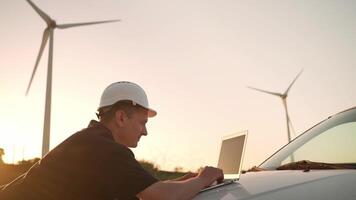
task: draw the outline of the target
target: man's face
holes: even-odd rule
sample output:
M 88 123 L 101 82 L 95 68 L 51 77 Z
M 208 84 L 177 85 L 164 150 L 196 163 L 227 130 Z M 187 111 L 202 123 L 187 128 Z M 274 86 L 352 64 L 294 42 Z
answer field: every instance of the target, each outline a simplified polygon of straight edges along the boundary
M 147 111 L 143 110 L 139 110 L 141 111 L 134 112 L 129 118 L 124 112 L 123 115 L 123 119 L 121 124 L 120 131 L 116 134 L 114 135 L 115 141 L 121 144 L 122 144 L 127 147 L 137 147 L 139 141 L 141 136 L 146 136 L 147 134 L 146 124 L 148 120 L 148 116 Z

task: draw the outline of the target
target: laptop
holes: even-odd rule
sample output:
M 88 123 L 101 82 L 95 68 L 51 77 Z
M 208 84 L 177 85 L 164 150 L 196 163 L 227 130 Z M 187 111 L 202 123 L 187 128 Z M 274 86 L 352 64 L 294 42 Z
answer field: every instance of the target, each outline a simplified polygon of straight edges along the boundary
M 248 130 L 240 132 L 234 134 L 223 137 L 220 148 L 220 153 L 218 161 L 218 168 L 222 169 L 224 174 L 224 182 L 210 186 L 200 191 L 202 192 L 226 185 L 231 184 L 239 180 L 240 176 L 246 143 L 247 140 Z

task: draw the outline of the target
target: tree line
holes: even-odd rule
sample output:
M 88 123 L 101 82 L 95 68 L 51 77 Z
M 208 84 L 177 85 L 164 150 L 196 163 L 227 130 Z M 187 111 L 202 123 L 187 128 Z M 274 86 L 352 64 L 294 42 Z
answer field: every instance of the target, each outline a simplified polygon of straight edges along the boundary
M 10 182 L 14 179 L 22 174 L 27 172 L 30 168 L 33 165 L 41 159 L 39 158 L 35 158 L 27 160 L 23 160 L 18 162 L 15 164 L 8 164 L 3 161 L 3 157 L 5 153 L 3 148 L 0 148 L 0 185 L 2 185 Z M 174 179 L 179 177 L 185 174 L 185 172 L 182 172 L 182 168 L 177 166 L 173 172 L 169 171 L 160 170 L 158 165 L 157 165 L 152 162 L 144 160 L 142 160 L 138 162 L 140 162 L 141 166 L 158 179 L 161 180 L 165 180 Z

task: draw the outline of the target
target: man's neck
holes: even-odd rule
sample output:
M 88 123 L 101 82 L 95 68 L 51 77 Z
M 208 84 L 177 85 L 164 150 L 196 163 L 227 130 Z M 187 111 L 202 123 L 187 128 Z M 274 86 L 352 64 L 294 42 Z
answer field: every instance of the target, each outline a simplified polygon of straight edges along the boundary
M 98 123 L 100 123 L 108 129 L 110 130 L 110 133 L 114 139 L 116 143 L 120 144 L 127 147 L 127 145 L 123 144 L 125 143 L 122 143 L 118 137 L 119 133 L 119 128 L 118 130 L 117 124 L 116 124 L 112 121 L 106 123 L 98 121 L 100 122 Z

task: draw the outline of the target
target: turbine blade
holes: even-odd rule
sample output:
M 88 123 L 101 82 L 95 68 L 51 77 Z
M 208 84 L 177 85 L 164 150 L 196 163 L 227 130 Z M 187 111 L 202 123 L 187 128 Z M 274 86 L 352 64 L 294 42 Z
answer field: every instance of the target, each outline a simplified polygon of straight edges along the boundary
M 303 68 L 297 75 L 293 81 L 292 82 L 287 89 L 284 94 L 287 95 L 290 89 L 300 75 L 303 71 Z
M 35 65 L 29 82 L 26 92 L 26 96 L 27 96 L 33 80 L 35 74 L 40 60 L 44 49 L 48 40 L 49 34 L 49 29 L 45 29 L 44 33 L 43 34 L 42 40 L 40 48 Z
M 27 0 L 27 1 L 35 11 L 39 14 L 42 19 L 46 21 L 47 25 L 48 24 L 52 21 L 50 17 L 43 11 L 36 6 L 31 0 Z
M 281 97 L 283 96 L 279 93 L 272 92 L 260 89 L 248 86 L 247 85 L 248 88 L 261 92 L 273 95 Z
M 91 22 L 78 23 L 62 24 L 56 26 L 57 28 L 62 29 L 70 28 L 75 27 L 81 26 L 92 25 L 97 24 L 108 23 L 120 21 L 121 20 L 107 20 L 103 21 L 99 21 Z

